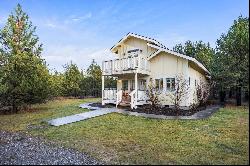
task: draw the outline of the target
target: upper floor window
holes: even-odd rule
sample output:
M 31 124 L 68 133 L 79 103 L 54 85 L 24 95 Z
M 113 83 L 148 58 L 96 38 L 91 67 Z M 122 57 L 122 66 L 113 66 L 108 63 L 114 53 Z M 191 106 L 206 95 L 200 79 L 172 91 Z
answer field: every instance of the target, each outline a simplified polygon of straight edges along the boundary
M 166 89 L 167 91 L 171 91 L 175 90 L 175 78 L 166 78 Z
M 138 52 L 142 52 L 142 50 L 138 49 L 135 49 L 127 51 L 129 53 Z

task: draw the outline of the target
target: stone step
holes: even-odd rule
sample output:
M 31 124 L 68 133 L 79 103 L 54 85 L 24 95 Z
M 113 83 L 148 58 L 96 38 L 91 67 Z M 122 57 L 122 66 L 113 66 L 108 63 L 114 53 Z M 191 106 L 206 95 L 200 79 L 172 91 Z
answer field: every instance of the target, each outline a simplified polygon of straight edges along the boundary
M 128 102 L 122 102 L 118 104 L 121 106 L 130 106 L 130 103 Z

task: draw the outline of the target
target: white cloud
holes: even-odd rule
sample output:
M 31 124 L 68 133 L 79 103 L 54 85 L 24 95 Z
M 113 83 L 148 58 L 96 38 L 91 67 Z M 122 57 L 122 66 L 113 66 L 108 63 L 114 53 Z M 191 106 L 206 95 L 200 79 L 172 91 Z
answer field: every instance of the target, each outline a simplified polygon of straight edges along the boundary
M 42 25 L 48 28 L 52 29 L 63 30 L 67 30 L 68 28 L 68 26 L 63 23 L 62 22 L 57 20 L 58 19 L 45 19 L 47 20 L 42 20 L 40 23 L 40 25 Z
M 8 16 L 0 15 L 0 24 L 5 24 L 7 22 Z
M 69 30 L 72 22 L 78 22 L 89 19 L 92 17 L 92 13 L 90 12 L 82 16 L 78 16 L 72 15 L 62 20 L 55 17 L 50 18 L 46 18 L 40 19 L 42 18 L 36 19 L 34 19 L 36 24 L 37 25 L 46 27 L 51 29 L 68 30 Z
M 45 26 L 47 26 L 51 28 L 56 28 L 57 26 L 53 23 L 46 23 Z
M 167 47 L 167 48 L 172 49 L 176 44 L 183 43 L 189 39 L 190 39 L 189 37 L 176 33 L 170 33 L 165 35 L 163 34 L 156 35 L 158 36 L 155 39 L 160 42 Z
M 78 21 L 80 21 L 88 19 L 92 17 L 92 12 L 91 14 L 90 12 L 82 16 L 79 16 L 77 17 L 78 16 L 74 17 L 73 15 L 73 18 L 71 20 L 75 22 Z
M 43 53 L 43 57 L 49 65 L 50 70 L 51 69 L 55 69 L 59 71 L 63 71 L 63 66 L 71 61 L 77 64 L 77 66 L 81 69 L 86 69 L 90 64 L 93 58 L 100 65 L 101 65 L 103 60 L 115 59 L 114 58 L 114 57 L 109 50 L 110 49 L 102 48 L 83 48 L 82 46 L 70 45 L 49 45 L 51 46 L 45 48 Z

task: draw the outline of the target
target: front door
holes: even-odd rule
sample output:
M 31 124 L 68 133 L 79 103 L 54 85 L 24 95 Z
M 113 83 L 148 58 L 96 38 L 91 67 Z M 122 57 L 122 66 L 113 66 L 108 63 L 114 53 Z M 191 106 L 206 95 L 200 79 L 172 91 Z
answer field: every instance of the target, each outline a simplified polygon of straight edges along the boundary
M 128 80 L 122 80 L 122 91 L 123 89 L 122 101 L 129 102 L 130 102 L 130 99 L 128 85 Z

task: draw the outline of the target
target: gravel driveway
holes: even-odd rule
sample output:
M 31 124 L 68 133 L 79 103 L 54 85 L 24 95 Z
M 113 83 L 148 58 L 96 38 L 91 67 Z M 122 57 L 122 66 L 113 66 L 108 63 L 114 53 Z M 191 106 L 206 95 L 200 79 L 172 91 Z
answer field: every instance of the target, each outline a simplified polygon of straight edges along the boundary
M 39 165 L 43 164 L 58 165 L 64 165 L 68 164 L 75 165 L 92 165 L 103 164 L 83 153 L 78 152 L 78 151 L 58 146 L 53 143 L 49 143 L 49 142 L 37 137 L 32 137 L 22 133 L 13 133 L 2 131 L 0 131 L 0 165 L 6 164 L 11 165 L 9 164 L 22 165 Z

